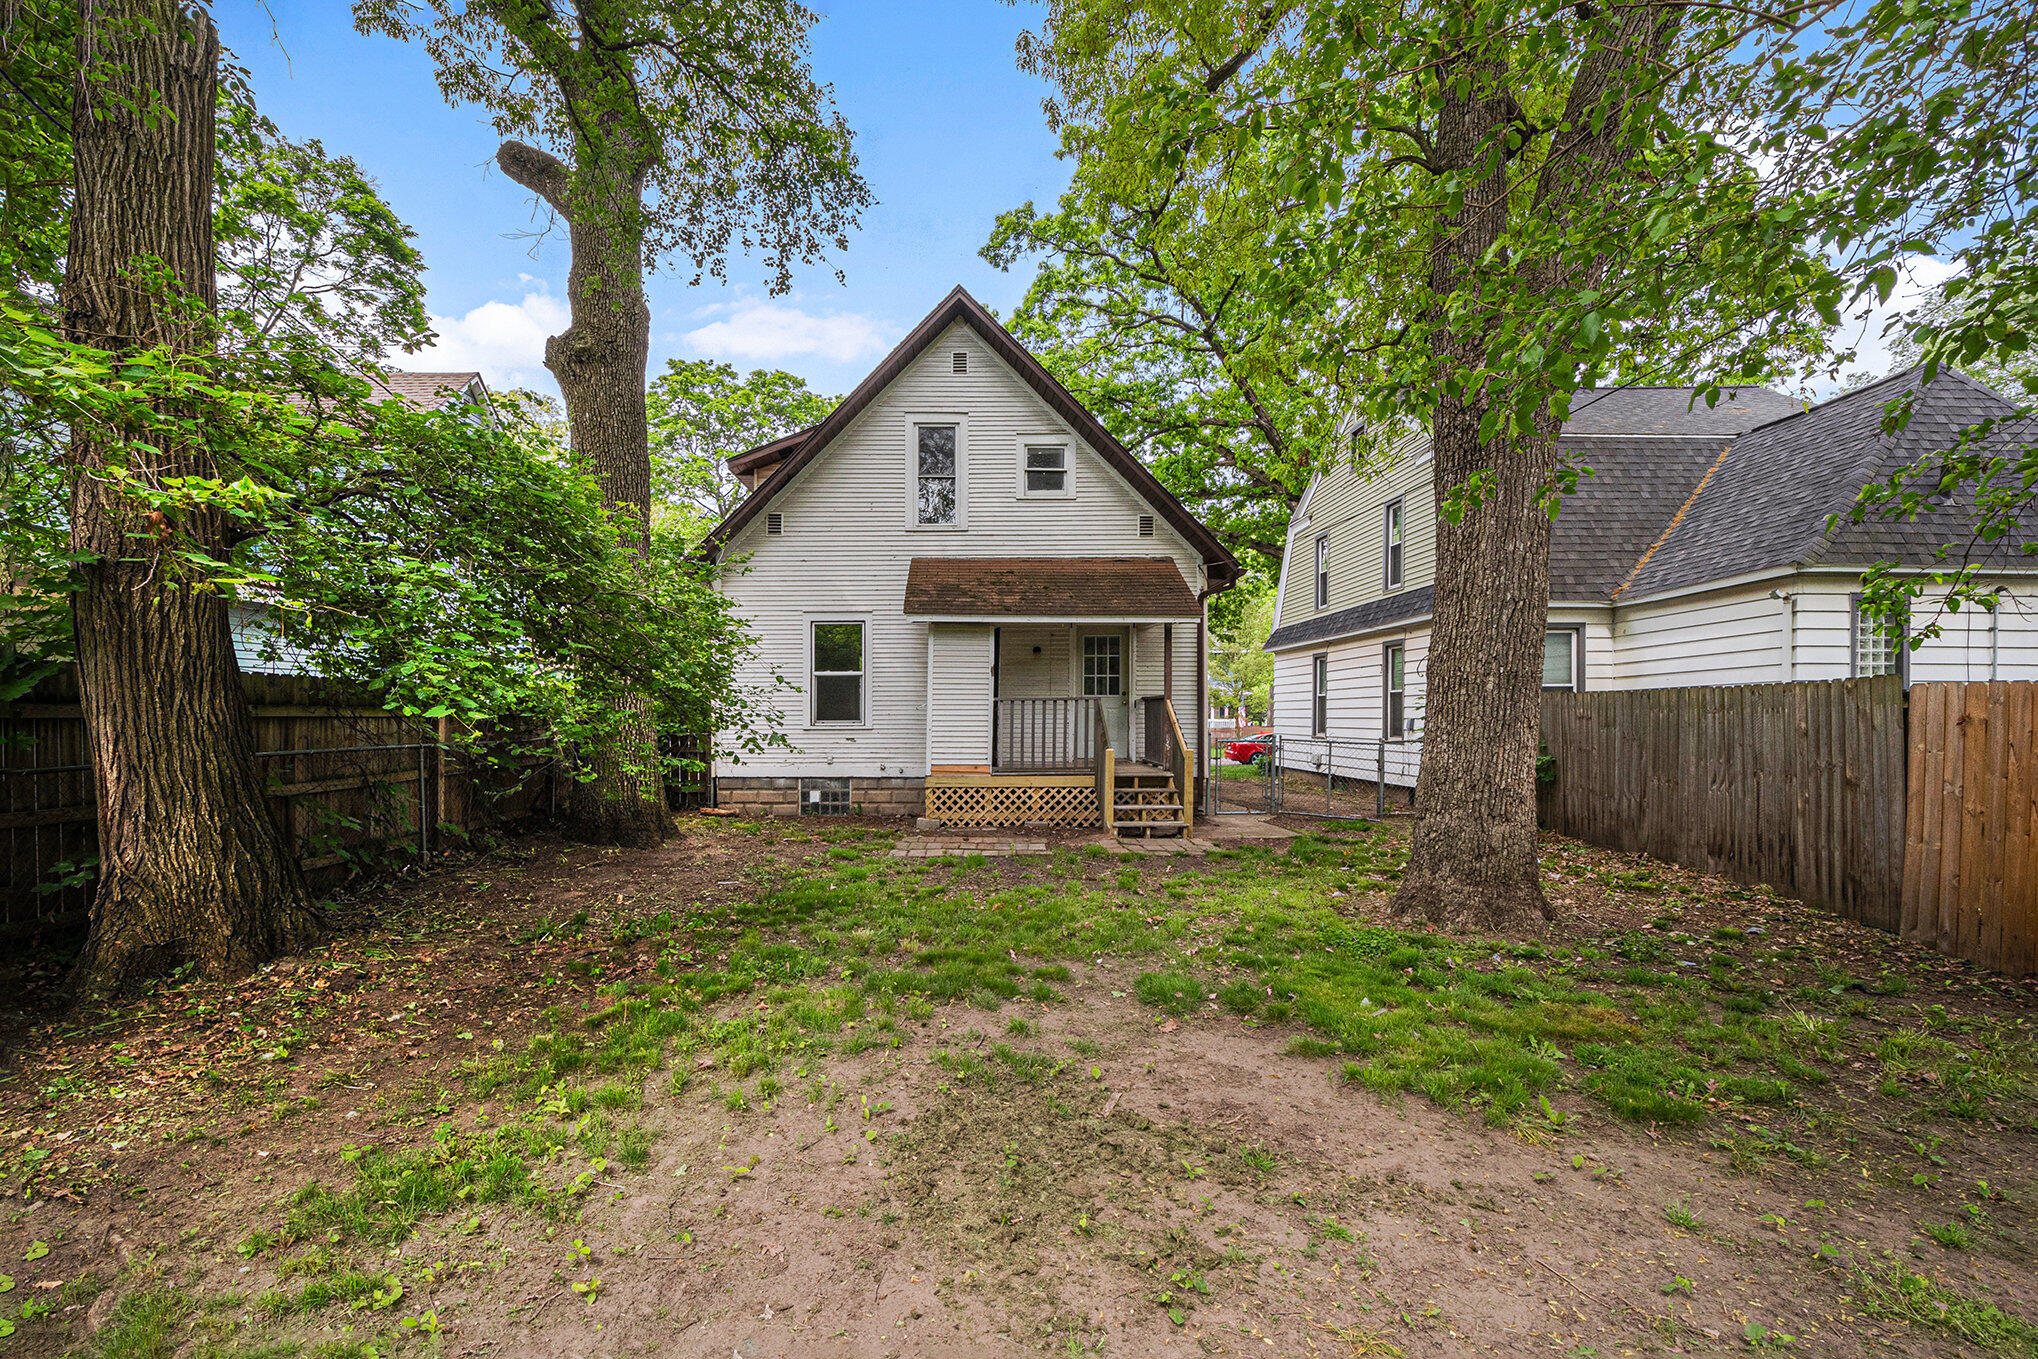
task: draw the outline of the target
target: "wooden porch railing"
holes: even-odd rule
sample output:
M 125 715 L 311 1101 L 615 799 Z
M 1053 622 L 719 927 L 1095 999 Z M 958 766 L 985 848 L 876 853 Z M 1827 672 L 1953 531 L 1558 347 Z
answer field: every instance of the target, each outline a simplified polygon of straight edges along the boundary
M 1107 743 L 1102 701 L 1092 697 L 1000 699 L 992 700 L 992 763 L 994 770 L 1012 772 L 1075 772 L 1092 770 Z

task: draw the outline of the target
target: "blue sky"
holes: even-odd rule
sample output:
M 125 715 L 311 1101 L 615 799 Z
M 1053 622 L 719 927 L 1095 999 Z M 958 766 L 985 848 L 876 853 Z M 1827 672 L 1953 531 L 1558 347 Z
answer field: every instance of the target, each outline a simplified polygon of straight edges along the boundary
M 814 67 L 854 130 L 862 169 L 877 199 L 844 254 L 795 276 L 793 292 L 773 299 L 756 260 L 732 260 L 728 283 L 688 287 L 689 268 L 652 276 L 653 372 L 669 357 L 715 357 L 743 367 L 784 367 L 827 393 L 844 393 L 956 282 L 1002 313 L 1018 303 L 1030 275 L 1024 268 L 1002 275 L 976 257 L 997 213 L 1031 199 L 1051 203 L 1068 179 L 1039 107 L 1045 86 L 1014 67 L 1013 38 L 1044 11 L 980 0 L 941 4 L 910 0 L 808 0 L 823 16 L 811 35 Z M 542 339 L 565 325 L 563 297 L 567 258 L 563 231 L 538 243 L 527 237 L 541 223 L 527 194 L 493 167 L 497 140 L 479 109 L 446 106 L 423 48 L 355 34 L 345 0 L 217 0 L 215 12 L 228 45 L 250 73 L 259 105 L 292 138 L 319 138 L 330 151 L 352 155 L 379 183 L 388 202 L 418 233 L 439 340 L 435 350 L 398 361 L 405 368 L 483 369 L 492 383 L 554 387 L 542 366 Z

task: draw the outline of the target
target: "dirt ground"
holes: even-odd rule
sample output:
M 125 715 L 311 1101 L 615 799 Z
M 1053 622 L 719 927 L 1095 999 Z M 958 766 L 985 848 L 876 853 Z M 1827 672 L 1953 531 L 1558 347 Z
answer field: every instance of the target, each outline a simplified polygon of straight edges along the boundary
M 746 1103 L 710 1069 L 643 1080 L 641 1156 L 596 1162 L 563 1215 L 463 1199 L 394 1242 L 274 1238 L 307 1183 L 343 1184 L 363 1147 L 425 1149 L 505 1124 L 513 1097 L 474 1091 L 475 1064 L 600 1008 L 652 965 L 625 925 L 681 904 L 704 912 L 829 866 L 831 845 L 799 824 L 738 827 L 694 819 L 684 839 L 657 851 L 599 851 L 533 838 L 410 884 L 364 890 L 332 943 L 231 986 L 184 982 L 123 1010 L 53 1019 L 16 1014 L 0 1070 L 0 1300 L 14 1319 L 2 1355 L 714 1355 L 718 1356 L 1705 1354 L 1758 1350 L 1827 1355 L 2038 1354 L 2038 1279 L 2031 1256 L 2035 1131 L 2027 1102 L 1951 1120 L 1877 1094 L 1888 1073 L 1861 1056 L 1789 1111 L 1729 1108 L 1693 1127 L 1628 1122 L 1569 1094 L 1506 1127 L 1416 1095 L 1380 1095 L 1295 1039 L 1302 1029 L 1203 1006 L 1173 1017 L 1137 998 L 1144 961 L 1100 955 L 1071 967 L 1054 1000 L 934 1004 L 875 1047 L 842 1043 L 787 1064 L 772 1100 Z M 1943 1008 L 2027 1037 L 2038 1023 L 2038 993 L 1786 902 L 1635 859 L 1552 841 L 1556 950 L 1640 928 L 1661 902 L 1603 885 L 1642 866 L 1685 889 L 1684 929 L 1799 936 L 1851 976 L 1903 974 L 1902 1005 Z M 1901 1264 L 1945 1291 L 1877 1305 L 1841 1258 Z M 1213 866 L 1185 855 L 1142 868 L 1156 897 Z M 358 1276 L 387 1282 L 282 1306 L 316 1280 Z M 752 990 L 721 1002 L 726 1016 L 784 1003 Z M 1929 1233 L 1965 1214 L 1978 1226 L 1955 1248 Z M 1381 916 L 1375 893 L 1340 907 L 1358 921 Z M 983 868 L 1018 882 L 1026 859 Z

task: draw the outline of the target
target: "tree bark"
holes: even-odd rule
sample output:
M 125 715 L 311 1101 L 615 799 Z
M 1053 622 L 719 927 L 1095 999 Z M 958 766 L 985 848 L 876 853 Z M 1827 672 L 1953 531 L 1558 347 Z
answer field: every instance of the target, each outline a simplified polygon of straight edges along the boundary
M 231 976 L 313 940 L 324 925 L 284 832 L 270 811 L 222 598 L 176 555 L 184 543 L 223 557 L 227 527 L 215 513 L 193 513 L 180 523 L 143 509 L 110 470 L 159 488 L 167 478 L 213 476 L 212 458 L 201 446 L 128 447 L 80 424 L 68 449 L 72 549 L 87 556 L 73 601 L 76 648 L 97 804 L 100 865 L 89 936 L 74 977 L 84 993 L 118 991 L 191 962 L 208 975 Z M 168 0 L 79 0 L 79 78 L 72 109 L 75 194 L 61 307 L 67 338 L 120 354 L 158 346 L 191 353 L 209 347 L 215 271 L 212 210 L 218 39 L 208 14 Z
M 1554 439 L 1482 440 L 1480 426 L 1490 401 L 1506 401 L 1511 392 L 1466 391 L 1440 399 L 1432 418 L 1433 486 L 1439 511 L 1455 488 L 1477 488 L 1457 522 L 1439 512 L 1433 618 L 1426 666 L 1422 756 L 1415 798 L 1416 822 L 1409 863 L 1394 901 L 1395 912 L 1452 927 L 1518 929 L 1548 913 L 1539 882 L 1533 774 L 1539 725 L 1541 637 L 1547 616 L 1549 519 L 1537 505 L 1554 459 Z M 1519 115 L 1501 70 L 1469 50 L 1437 74 L 1446 95 L 1434 138 L 1437 166 L 1473 177 L 1462 207 L 1439 222 L 1433 240 L 1430 286 L 1440 318 L 1457 293 L 1477 288 L 1478 270 L 1504 233 L 1507 219 L 1507 163 L 1496 147 L 1496 132 Z M 1439 353 L 1457 373 L 1479 372 L 1488 360 L 1486 332 L 1475 291 L 1455 323 L 1440 329 Z
M 1395 912 L 1448 927 L 1523 930 L 1553 915 L 1540 885 L 1535 769 L 1539 746 L 1542 638 L 1547 625 L 1552 501 L 1561 426 L 1548 412 L 1552 391 L 1540 373 L 1521 373 L 1498 386 L 1444 395 L 1432 417 L 1433 485 L 1439 509 L 1454 491 L 1461 495 L 1462 516 L 1438 518 L 1434 609 L 1427 663 L 1424 731 L 1410 860 L 1394 902 Z M 1489 368 L 1485 305 L 1518 305 L 1566 286 L 1597 281 L 1605 260 L 1539 256 L 1516 260 L 1493 300 L 1478 297 L 1480 270 L 1492 266 L 1507 223 L 1509 192 L 1504 132 L 1522 121 L 1504 72 L 1471 42 L 1444 64 L 1436 79 L 1446 92 L 1434 142 L 1435 172 L 1463 171 L 1475 181 L 1460 209 L 1439 221 L 1432 244 L 1431 288 L 1441 317 L 1455 303 L 1459 320 L 1440 329 L 1441 354 L 1461 376 Z M 1637 6 L 1618 12 L 1582 60 L 1567 96 L 1565 116 L 1537 177 L 1533 210 L 1544 222 L 1562 229 L 1600 193 L 1635 152 L 1627 132 L 1631 95 L 1647 97 L 1678 20 L 1672 6 Z M 1489 407 L 1516 400 L 1522 383 L 1537 385 L 1538 414 L 1526 431 L 1482 441 L 1480 424 Z
M 568 291 L 572 320 L 567 330 L 547 340 L 545 360 L 564 396 L 572 448 L 592 466 L 602 485 L 604 505 L 616 516 L 627 550 L 641 559 L 648 551 L 651 480 L 646 389 L 651 314 L 643 294 L 642 194 L 646 164 L 621 138 L 602 149 L 583 148 L 580 164 L 570 168 L 547 152 L 516 142 L 504 143 L 497 161 L 507 175 L 545 200 L 569 222 L 571 250 Z M 674 829 L 665 800 L 651 701 L 642 693 L 627 687 L 614 698 L 621 723 L 604 739 L 581 752 L 582 769 L 568 800 L 568 833 L 590 843 L 645 847 L 660 844 Z

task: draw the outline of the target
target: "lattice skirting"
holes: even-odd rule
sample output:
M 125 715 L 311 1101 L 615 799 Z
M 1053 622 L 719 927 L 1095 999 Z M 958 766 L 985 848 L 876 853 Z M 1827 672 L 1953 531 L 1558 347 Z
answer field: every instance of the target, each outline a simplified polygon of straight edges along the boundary
M 1070 827 L 1101 825 L 1095 786 L 1085 785 L 1040 786 L 983 784 L 948 786 L 930 784 L 926 789 L 926 816 L 954 826 L 1013 826 L 1035 824 Z

